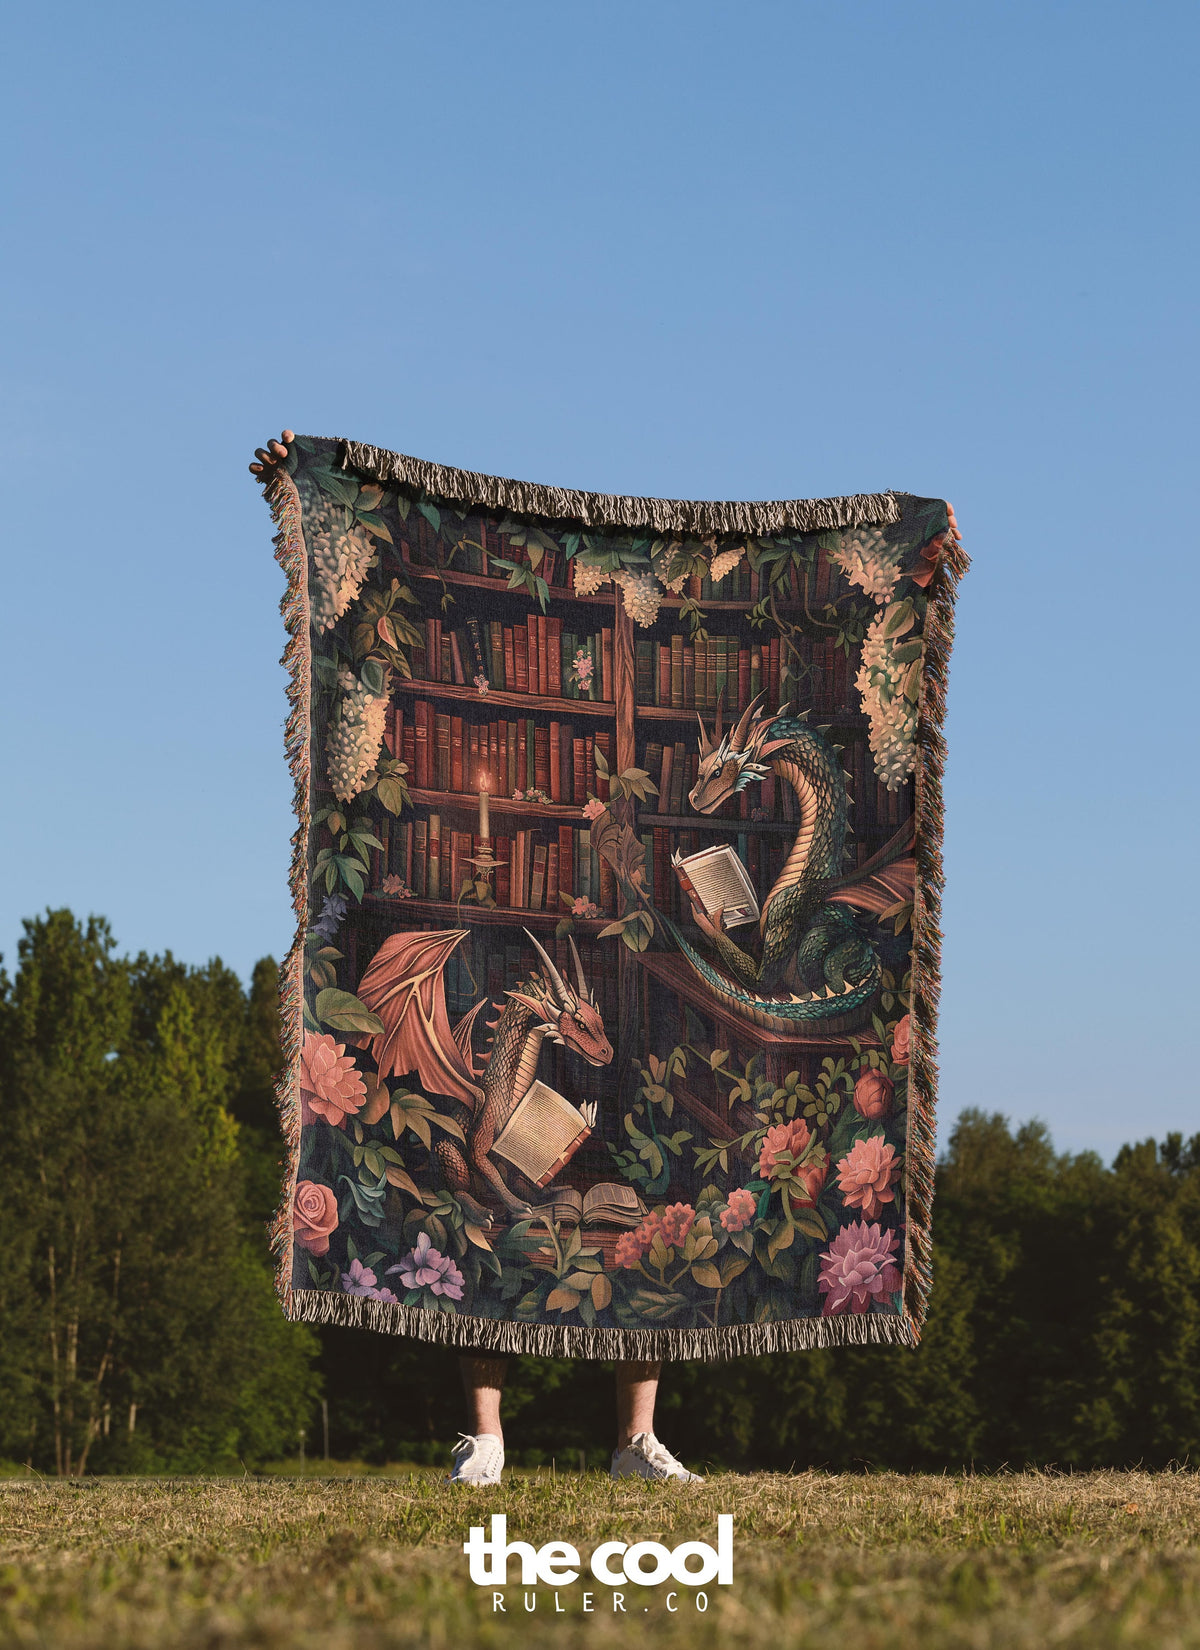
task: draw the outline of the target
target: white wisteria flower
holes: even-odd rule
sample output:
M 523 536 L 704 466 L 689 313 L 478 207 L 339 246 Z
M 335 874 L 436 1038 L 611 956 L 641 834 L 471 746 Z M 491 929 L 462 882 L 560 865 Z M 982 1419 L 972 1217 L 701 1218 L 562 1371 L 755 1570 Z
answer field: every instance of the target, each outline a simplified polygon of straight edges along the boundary
M 881 605 L 889 600 L 900 576 L 901 546 L 889 546 L 882 531 L 874 527 L 865 527 L 841 534 L 840 546 L 830 553 L 851 584 L 856 585 Z
M 622 588 L 625 604 L 635 622 L 642 628 L 653 626 L 663 597 L 663 590 L 653 573 L 637 573 L 623 570 L 613 574 L 613 578 Z
M 319 632 L 331 629 L 358 595 L 375 554 L 374 540 L 366 529 L 359 525 L 347 528 L 344 521 L 344 512 L 338 509 L 336 515 L 324 499 L 305 488 L 304 511 L 304 533 L 310 557 L 309 597 L 312 628 Z
M 599 567 L 576 558 L 574 564 L 574 589 L 576 594 L 585 596 L 593 594 L 608 582 L 610 575 Z
M 714 555 L 711 562 L 710 575 L 712 582 L 716 584 L 722 581 L 739 563 L 744 553 L 744 547 L 738 547 L 722 551 Z
M 362 791 L 367 778 L 375 768 L 382 744 L 390 689 L 390 671 L 384 671 L 383 691 L 374 695 L 351 671 L 343 670 L 338 672 L 338 680 L 343 692 L 340 702 L 340 719 L 331 720 L 326 737 L 327 771 L 332 790 L 340 801 L 349 802 Z
M 863 709 L 870 719 L 869 741 L 876 774 L 889 792 L 897 789 L 914 770 L 916 753 L 914 741 L 917 721 L 920 664 L 908 659 L 898 660 L 894 655 L 900 646 L 912 652 L 912 640 L 901 635 L 884 636 L 885 629 L 895 626 L 896 608 L 887 608 L 871 623 L 863 643 L 862 664 L 855 678 Z

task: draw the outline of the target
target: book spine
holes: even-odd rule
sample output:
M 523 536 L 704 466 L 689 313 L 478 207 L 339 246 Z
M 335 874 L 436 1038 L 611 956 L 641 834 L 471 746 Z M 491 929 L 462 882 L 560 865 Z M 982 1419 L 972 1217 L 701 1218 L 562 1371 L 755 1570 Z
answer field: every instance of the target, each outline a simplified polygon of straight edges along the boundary
M 450 719 L 450 780 L 449 787 L 452 791 L 460 793 L 466 788 L 464 777 L 464 722 L 462 716 L 452 715 Z
M 569 895 L 573 893 L 574 885 L 574 828 L 568 824 L 560 824 L 558 828 L 558 865 L 559 887 L 561 892 Z
M 502 631 L 503 644 L 502 653 L 504 664 L 504 678 L 506 686 L 506 691 L 516 691 L 516 684 L 514 638 L 514 633 L 511 627 L 504 627 Z
M 441 852 L 442 844 L 440 815 L 434 813 L 429 815 L 428 826 L 427 859 L 427 897 L 431 900 L 438 900 L 442 899 L 441 878 Z
M 414 770 L 416 787 L 425 790 L 431 789 L 430 710 L 430 702 L 421 700 L 414 703 Z
M 513 630 L 515 665 L 515 692 L 526 693 L 530 692 L 529 673 L 529 658 L 528 631 L 525 626 L 517 625 Z
M 435 788 L 440 791 L 448 791 L 450 786 L 451 740 L 451 716 L 447 713 L 435 713 L 435 753 L 434 774 Z
M 563 800 L 562 785 L 562 766 L 561 723 L 552 720 L 549 729 L 549 793 L 553 802 L 558 803 Z
M 428 897 L 428 871 L 427 866 L 428 844 L 428 822 L 424 819 L 417 819 L 414 823 L 412 859 L 412 869 L 408 884 L 416 897 L 423 899 Z

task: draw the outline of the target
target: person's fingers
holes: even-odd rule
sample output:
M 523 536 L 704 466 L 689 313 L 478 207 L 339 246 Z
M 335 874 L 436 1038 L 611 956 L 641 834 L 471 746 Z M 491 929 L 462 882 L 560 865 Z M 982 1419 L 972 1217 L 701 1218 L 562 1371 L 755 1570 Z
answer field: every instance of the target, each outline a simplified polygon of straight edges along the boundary
M 947 502 L 947 512 L 949 528 L 956 540 L 961 540 L 961 535 L 953 505 Z
M 255 449 L 255 456 L 261 463 L 273 465 L 277 462 L 274 454 L 262 447 Z
M 287 458 L 287 448 L 281 441 L 271 440 L 268 445 L 271 451 L 280 458 Z
M 284 443 L 289 445 L 295 440 L 294 432 L 286 429 L 281 432 L 281 437 Z
M 264 470 L 264 466 L 261 464 L 252 462 L 248 467 L 251 473 L 259 476 L 263 474 Z

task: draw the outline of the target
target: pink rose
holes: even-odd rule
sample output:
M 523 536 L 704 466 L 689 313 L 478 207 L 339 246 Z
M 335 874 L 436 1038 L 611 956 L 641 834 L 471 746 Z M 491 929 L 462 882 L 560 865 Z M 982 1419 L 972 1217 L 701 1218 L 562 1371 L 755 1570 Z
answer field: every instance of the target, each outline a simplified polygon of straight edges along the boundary
M 856 1082 L 853 1095 L 854 1106 L 861 1116 L 872 1121 L 890 1115 L 895 1087 L 890 1080 L 874 1069 L 868 1068 L 861 1073 Z
M 911 1044 L 911 1020 L 910 1015 L 906 1014 L 899 1021 L 894 1030 L 891 1054 L 894 1062 L 898 1064 L 907 1064 L 910 1058 Z
M 782 1154 L 790 1154 L 793 1160 L 790 1172 L 794 1180 L 788 1194 L 792 1201 L 803 1206 L 814 1204 L 825 1182 L 828 1166 L 824 1154 L 802 1166 L 799 1161 L 812 1143 L 813 1137 L 804 1119 L 794 1119 L 788 1122 L 771 1126 L 767 1131 L 760 1150 L 759 1171 L 764 1178 L 776 1179 L 785 1167 L 777 1161 Z
M 328 1253 L 330 1235 L 336 1230 L 338 1223 L 338 1206 L 336 1197 L 331 1187 L 304 1180 L 297 1185 L 294 1201 L 293 1218 L 294 1232 L 296 1243 L 317 1257 Z
M 758 1200 L 746 1188 L 739 1188 L 730 1193 L 727 1206 L 720 1214 L 720 1223 L 726 1231 L 731 1233 L 743 1231 L 754 1219 Z
M 344 1129 L 346 1115 L 356 1113 L 366 1100 L 366 1087 L 344 1045 L 338 1043 L 329 1035 L 306 1032 L 301 1056 L 300 1089 L 306 1121 L 310 1114 L 321 1117 L 335 1126 Z
M 664 1242 L 670 1246 L 679 1246 L 684 1243 L 696 1218 L 696 1211 L 690 1204 L 678 1203 L 667 1208 L 663 1216 L 661 1229 Z
M 894 1183 L 899 1177 L 900 1170 L 893 1147 L 877 1137 L 856 1141 L 850 1152 L 837 1165 L 839 1189 L 846 1205 L 861 1209 L 863 1217 L 870 1219 L 879 1215 L 884 1204 L 894 1201 Z

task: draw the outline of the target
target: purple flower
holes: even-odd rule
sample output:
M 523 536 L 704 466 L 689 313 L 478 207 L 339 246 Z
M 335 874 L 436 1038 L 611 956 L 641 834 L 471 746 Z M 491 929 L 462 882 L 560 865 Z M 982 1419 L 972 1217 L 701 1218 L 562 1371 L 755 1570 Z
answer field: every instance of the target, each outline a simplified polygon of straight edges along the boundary
M 392 1290 L 383 1286 L 378 1288 L 369 1289 L 365 1292 L 370 1298 L 394 1304 L 399 1304 L 398 1298 Z
M 344 895 L 330 894 L 325 897 L 319 919 L 312 925 L 312 933 L 319 936 L 323 941 L 332 941 L 345 915 L 348 901 Z
M 422 1289 L 427 1287 L 436 1295 L 443 1295 L 453 1300 L 462 1300 L 464 1281 L 462 1274 L 452 1260 L 433 1247 L 427 1233 L 422 1232 L 418 1237 L 415 1247 L 394 1266 L 387 1269 L 387 1275 L 397 1271 L 406 1289 Z
M 370 1268 L 364 1267 L 361 1261 L 356 1258 L 351 1263 L 348 1271 L 343 1273 L 341 1279 L 341 1287 L 347 1294 L 362 1296 L 374 1296 L 377 1282 L 376 1274 Z
M 887 1296 L 901 1287 L 901 1273 L 893 1258 L 898 1247 L 896 1234 L 883 1232 L 880 1226 L 859 1221 L 842 1228 L 828 1250 L 822 1252 L 819 1290 L 826 1293 L 823 1315 L 834 1315 L 850 1311 L 856 1313 L 867 1312 L 873 1299 L 885 1302 Z

